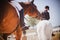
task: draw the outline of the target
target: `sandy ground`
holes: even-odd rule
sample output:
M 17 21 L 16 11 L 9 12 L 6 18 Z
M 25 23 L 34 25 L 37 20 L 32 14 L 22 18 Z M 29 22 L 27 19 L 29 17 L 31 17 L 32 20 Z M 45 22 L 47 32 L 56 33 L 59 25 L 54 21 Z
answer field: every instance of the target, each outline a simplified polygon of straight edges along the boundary
M 23 35 L 22 40 L 38 40 L 38 39 L 37 35 L 36 30 L 27 30 L 26 33 L 26 35 Z M 52 37 L 53 40 L 59 40 L 60 34 L 60 32 L 54 32 L 55 36 Z M 11 37 L 12 38 L 7 38 L 7 40 L 16 40 L 14 37 L 14 35 L 10 35 Z

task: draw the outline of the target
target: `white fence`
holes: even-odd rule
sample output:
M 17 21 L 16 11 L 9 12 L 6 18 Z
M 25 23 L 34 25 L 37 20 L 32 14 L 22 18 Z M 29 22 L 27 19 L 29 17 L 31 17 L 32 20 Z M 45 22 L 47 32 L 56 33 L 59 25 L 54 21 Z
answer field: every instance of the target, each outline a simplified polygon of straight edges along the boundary
M 37 33 L 35 29 L 29 29 L 29 30 L 26 30 L 26 35 L 24 35 L 22 36 L 22 39 L 24 39 L 25 40 L 24 38 L 26 38 L 26 40 L 38 40 Z M 7 40 L 16 40 L 15 37 L 13 34 L 8 37 Z M 57 28 L 56 29 L 53 29 L 53 32 L 56 31 Z M 58 28 L 59 29 L 59 28 Z M 25 36 L 25 37 L 24 36 Z M 24 38 L 23 38 L 24 37 Z
M 34 40 L 38 40 L 38 39 L 37 35 L 36 30 L 34 30 L 30 29 L 32 30 L 27 30 L 26 33 L 26 35 L 23 35 L 22 38 L 23 39 L 25 40 L 23 37 L 25 36 L 26 40 Z M 15 36 L 13 34 L 9 36 L 8 36 L 7 40 L 16 40 Z

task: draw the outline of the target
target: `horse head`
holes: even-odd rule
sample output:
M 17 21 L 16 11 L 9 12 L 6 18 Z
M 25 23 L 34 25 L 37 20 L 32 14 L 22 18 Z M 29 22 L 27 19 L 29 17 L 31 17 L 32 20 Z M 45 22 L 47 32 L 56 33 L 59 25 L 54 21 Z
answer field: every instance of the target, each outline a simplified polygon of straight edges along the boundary
M 40 13 L 37 8 L 38 7 L 34 4 L 34 0 L 33 1 L 26 3 L 20 2 L 20 5 L 23 7 L 24 11 L 24 15 L 27 14 L 30 16 L 35 18 L 39 16 L 40 14 Z

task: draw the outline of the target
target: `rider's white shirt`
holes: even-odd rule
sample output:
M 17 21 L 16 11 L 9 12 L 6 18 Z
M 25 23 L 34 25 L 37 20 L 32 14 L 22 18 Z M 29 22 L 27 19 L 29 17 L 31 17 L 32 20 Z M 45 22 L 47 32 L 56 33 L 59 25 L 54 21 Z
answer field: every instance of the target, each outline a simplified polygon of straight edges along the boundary
M 37 29 L 37 33 L 38 37 L 39 40 L 51 40 L 52 35 L 51 37 L 52 33 L 52 27 L 51 23 L 47 20 L 43 20 L 41 21 L 36 25 Z

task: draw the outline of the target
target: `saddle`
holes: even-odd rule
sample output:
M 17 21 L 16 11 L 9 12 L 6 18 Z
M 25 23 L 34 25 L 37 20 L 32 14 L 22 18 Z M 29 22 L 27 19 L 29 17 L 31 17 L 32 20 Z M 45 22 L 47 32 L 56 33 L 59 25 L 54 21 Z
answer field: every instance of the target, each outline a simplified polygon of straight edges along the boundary
M 27 28 L 29 27 L 25 26 L 24 19 L 24 10 L 21 5 L 17 2 L 13 1 L 12 0 L 10 4 L 16 9 L 18 16 L 20 19 L 20 23 L 23 31 L 29 29 Z
M 14 7 L 17 12 L 19 18 L 20 18 L 20 14 L 19 11 L 21 11 L 23 9 L 21 5 L 17 2 L 13 1 L 11 1 L 10 4 Z

